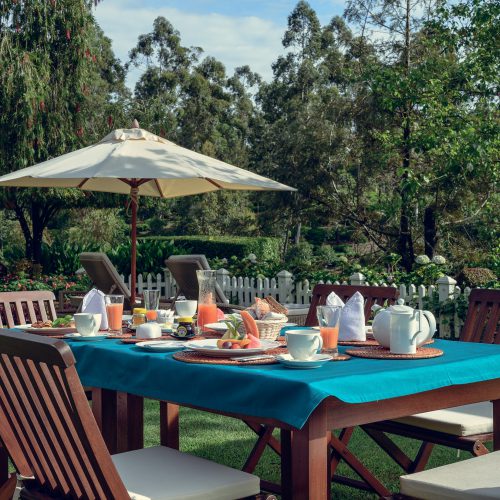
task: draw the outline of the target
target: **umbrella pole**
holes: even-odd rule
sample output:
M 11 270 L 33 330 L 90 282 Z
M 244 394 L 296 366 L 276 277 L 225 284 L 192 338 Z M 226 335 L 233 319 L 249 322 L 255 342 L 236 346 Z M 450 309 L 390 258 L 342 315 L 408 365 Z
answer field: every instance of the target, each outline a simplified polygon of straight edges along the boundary
M 131 303 L 131 309 L 133 309 L 135 305 L 136 293 L 136 270 L 137 248 L 137 218 L 138 198 L 138 194 L 139 188 L 135 185 L 131 185 L 131 192 L 130 190 L 132 216 L 131 225 L 131 297 L 130 301 Z

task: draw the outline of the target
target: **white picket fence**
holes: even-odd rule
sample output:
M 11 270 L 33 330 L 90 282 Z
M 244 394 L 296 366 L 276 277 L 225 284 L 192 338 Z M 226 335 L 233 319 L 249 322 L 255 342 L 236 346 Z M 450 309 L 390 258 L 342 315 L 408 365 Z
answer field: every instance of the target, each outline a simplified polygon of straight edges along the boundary
M 262 297 L 271 295 L 282 303 L 303 305 L 307 307 L 310 303 L 313 285 L 307 280 L 295 283 L 292 274 L 285 270 L 279 272 L 275 278 L 231 277 L 229 271 L 221 269 L 216 272 L 218 283 L 231 303 L 247 306 L 254 302 L 255 297 Z M 392 286 L 398 288 L 400 298 L 404 299 L 405 303 L 419 308 L 423 308 L 427 299 L 433 299 L 436 293 L 439 303 L 454 301 L 462 295 L 467 298 L 470 293 L 470 288 L 460 289 L 453 278 L 446 276 L 438 279 L 435 285 L 426 287 L 422 285 L 400 285 L 381 283 L 369 283 L 363 274 L 355 273 L 349 278 L 349 282 L 327 281 L 327 284 L 346 284 L 361 286 Z M 137 276 L 137 293 L 141 294 L 144 289 L 159 289 L 163 298 L 175 297 L 176 291 L 176 283 L 169 271 L 165 270 L 163 274 L 159 273 L 155 275 L 149 273 Z M 437 318 L 440 338 L 458 337 L 463 323 L 455 312 L 447 314 L 442 314 Z M 129 276 L 127 281 L 129 286 L 131 281 Z

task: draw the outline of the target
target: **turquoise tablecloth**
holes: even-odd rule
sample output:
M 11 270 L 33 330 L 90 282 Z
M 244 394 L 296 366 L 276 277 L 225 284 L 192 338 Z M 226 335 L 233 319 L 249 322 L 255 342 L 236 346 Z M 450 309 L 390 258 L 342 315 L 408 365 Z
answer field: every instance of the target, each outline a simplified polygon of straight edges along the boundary
M 435 359 L 405 361 L 373 360 L 357 358 L 342 362 L 332 362 L 313 370 L 290 370 L 279 365 L 235 366 L 188 364 L 172 359 L 172 354 L 160 353 L 145 353 L 135 346 L 122 344 L 117 339 L 91 342 L 68 341 L 77 361 L 76 367 L 84 385 L 101 387 L 168 401 L 254 416 L 274 418 L 298 428 L 302 427 L 310 414 L 324 398 L 332 396 L 349 403 L 362 403 L 407 395 L 451 385 L 472 383 L 500 377 L 500 346 L 437 340 L 434 346 L 444 350 L 444 356 Z

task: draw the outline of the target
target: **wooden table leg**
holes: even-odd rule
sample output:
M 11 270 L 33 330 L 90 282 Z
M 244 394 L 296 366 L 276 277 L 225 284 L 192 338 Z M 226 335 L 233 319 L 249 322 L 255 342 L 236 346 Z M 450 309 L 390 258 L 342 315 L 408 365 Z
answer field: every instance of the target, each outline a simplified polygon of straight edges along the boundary
M 161 445 L 179 450 L 179 406 L 165 401 L 160 401 L 160 441 Z
M 126 393 L 118 392 L 117 395 L 117 447 L 116 452 L 118 453 L 140 449 L 144 448 L 144 398 L 142 397 Z
M 313 412 L 302 429 L 293 431 L 281 430 L 282 466 L 282 499 L 305 500 L 311 499 L 318 500 L 327 500 L 330 496 L 330 480 L 328 454 L 330 433 L 327 427 L 327 416 L 326 407 L 322 404 Z
M 110 454 L 115 454 L 117 449 L 117 395 L 116 391 L 97 388 L 92 388 L 92 411 Z
M 494 451 L 500 450 L 500 400 L 492 400 L 493 406 L 493 447 Z

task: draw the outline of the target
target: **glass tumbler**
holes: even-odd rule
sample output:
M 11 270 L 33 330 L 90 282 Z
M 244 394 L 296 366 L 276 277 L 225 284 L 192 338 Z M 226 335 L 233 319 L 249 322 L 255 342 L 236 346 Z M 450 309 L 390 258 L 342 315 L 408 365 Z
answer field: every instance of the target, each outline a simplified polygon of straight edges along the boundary
M 160 294 L 160 290 L 144 290 L 143 294 L 144 296 L 144 301 L 146 312 L 146 316 L 149 321 L 156 321 L 157 317 L 157 311 L 159 308 Z
M 110 333 L 118 334 L 122 334 L 122 323 L 123 317 L 124 299 L 124 295 L 106 295 L 105 300 L 106 310 L 108 322 L 108 329 Z
M 316 311 L 321 335 L 323 339 L 323 350 L 329 354 L 338 355 L 338 345 L 339 327 L 342 310 L 342 306 L 335 306 L 325 305 L 323 306 L 318 306 Z
M 210 270 L 196 270 L 199 288 L 198 305 L 197 326 L 203 331 L 205 331 L 204 326 L 206 324 L 218 322 L 217 321 L 216 290 L 216 271 Z

